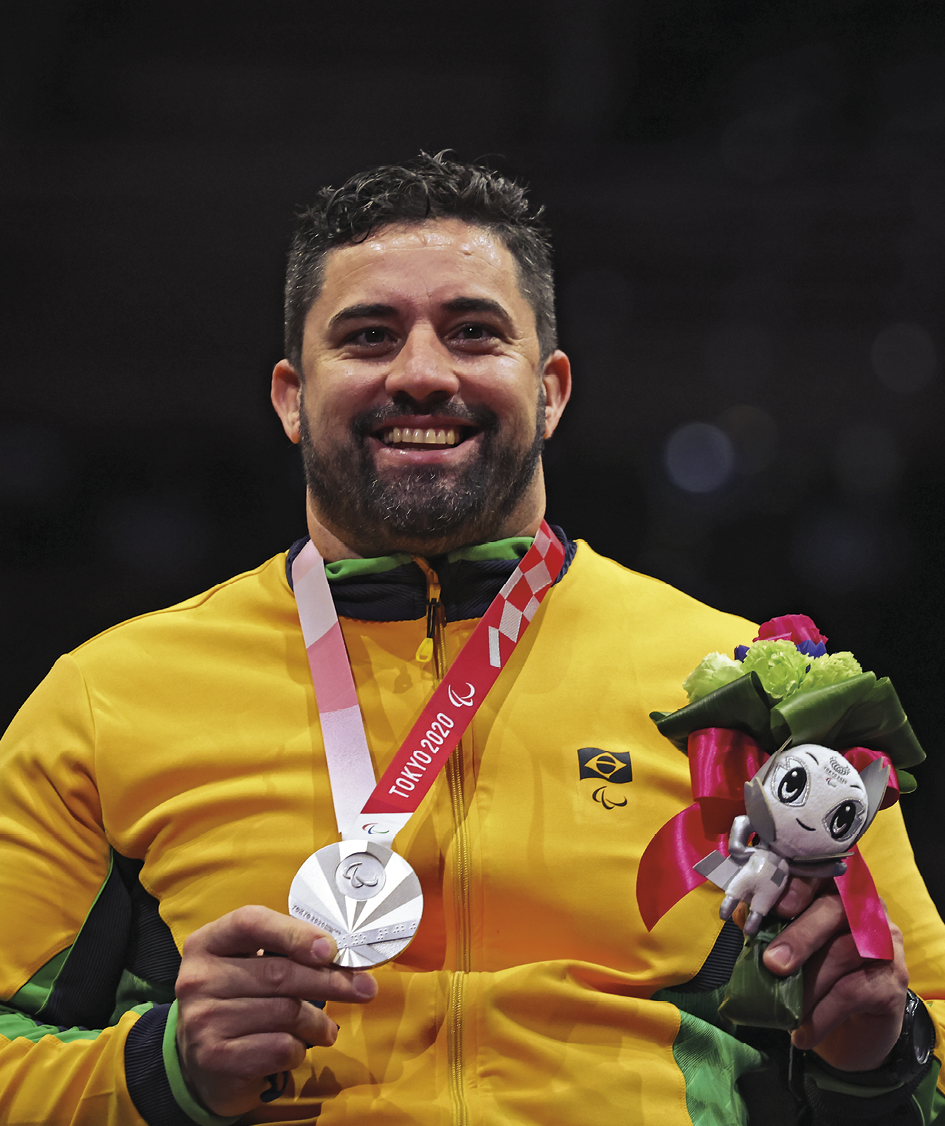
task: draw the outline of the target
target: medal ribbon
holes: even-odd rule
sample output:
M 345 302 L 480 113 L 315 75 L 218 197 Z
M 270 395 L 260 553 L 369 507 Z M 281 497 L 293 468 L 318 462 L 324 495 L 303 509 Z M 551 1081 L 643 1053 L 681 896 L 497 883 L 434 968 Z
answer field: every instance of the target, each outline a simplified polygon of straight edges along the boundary
M 352 673 L 321 556 L 310 540 L 292 563 L 293 585 L 321 723 L 338 828 L 344 839 L 371 837 L 388 846 L 415 811 L 469 725 L 561 570 L 565 550 L 544 520 L 533 543 L 480 620 L 463 649 L 434 692 L 384 774 L 376 785 Z

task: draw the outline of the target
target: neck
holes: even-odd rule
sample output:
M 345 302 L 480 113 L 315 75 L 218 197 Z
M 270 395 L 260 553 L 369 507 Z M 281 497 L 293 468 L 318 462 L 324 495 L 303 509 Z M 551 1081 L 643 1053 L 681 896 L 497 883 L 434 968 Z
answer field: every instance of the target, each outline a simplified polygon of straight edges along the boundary
M 352 548 L 320 520 L 314 508 L 310 495 L 307 499 L 306 510 L 308 532 L 313 544 L 325 562 L 334 562 L 345 559 L 356 559 L 366 557 Z

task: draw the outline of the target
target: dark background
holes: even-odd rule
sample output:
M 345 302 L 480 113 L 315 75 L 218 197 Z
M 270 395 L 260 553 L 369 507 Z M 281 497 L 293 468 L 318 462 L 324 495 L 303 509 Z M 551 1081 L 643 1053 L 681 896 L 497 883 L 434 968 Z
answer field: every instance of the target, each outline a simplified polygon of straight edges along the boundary
M 867 667 L 892 676 L 930 757 L 905 805 L 920 862 L 940 904 L 945 904 L 945 837 L 939 827 L 945 768 L 937 707 L 942 694 L 942 370 L 945 239 L 945 17 L 940 0 L 643 0 L 389 4 L 389 0 L 330 5 L 307 0 L 18 0 L 0 14 L 3 298 L 0 308 L 0 631 L 4 652 L 0 719 L 7 720 L 58 654 L 118 620 L 183 598 L 284 548 L 303 531 L 301 471 L 268 403 L 268 372 L 281 354 L 281 269 L 294 213 L 318 187 L 376 163 L 449 147 L 531 182 L 556 234 L 562 341 L 577 369 L 574 402 L 547 454 L 552 520 L 627 564 L 657 575 L 714 604 L 756 619 L 804 611 Z

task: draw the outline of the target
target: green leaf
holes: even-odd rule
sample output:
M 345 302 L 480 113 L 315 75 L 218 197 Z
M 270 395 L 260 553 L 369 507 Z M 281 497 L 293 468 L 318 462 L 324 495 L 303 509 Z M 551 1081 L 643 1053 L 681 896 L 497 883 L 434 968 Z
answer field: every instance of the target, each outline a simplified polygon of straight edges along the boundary
M 772 708 L 771 727 L 779 747 L 790 737 L 795 744 L 817 743 L 836 748 L 835 737 L 852 708 L 866 698 L 876 683 L 875 673 L 868 672 L 841 682 L 806 692 L 799 692 L 783 700 Z
M 670 739 L 679 750 L 686 751 L 688 736 L 692 731 L 714 727 L 740 730 L 752 736 L 768 751 L 774 750 L 769 724 L 769 711 L 772 701 L 765 692 L 756 673 L 749 673 L 673 713 L 650 713 L 661 734 Z
M 900 794 L 910 793 L 915 791 L 917 787 L 917 781 L 909 771 L 897 769 L 896 773 L 900 791 Z
M 911 727 L 893 686 L 888 678 L 881 678 L 866 698 L 852 709 L 840 733 L 838 745 L 850 746 L 861 745 L 887 754 L 899 772 L 899 767 L 912 767 L 922 762 L 926 756 Z
M 803 1016 L 803 972 L 799 970 L 786 977 L 776 976 L 766 969 L 762 961 L 763 952 L 786 924 L 769 915 L 755 936 L 746 939 L 746 944 L 737 960 L 718 1012 L 735 1024 L 792 1031 L 800 1026 Z

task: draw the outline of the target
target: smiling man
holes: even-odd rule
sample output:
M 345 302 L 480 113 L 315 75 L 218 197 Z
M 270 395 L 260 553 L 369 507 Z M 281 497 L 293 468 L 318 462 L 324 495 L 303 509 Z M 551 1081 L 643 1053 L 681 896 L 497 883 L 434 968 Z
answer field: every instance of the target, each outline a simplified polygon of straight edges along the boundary
M 791 1035 L 738 1031 L 716 1011 L 742 942 L 736 926 L 719 920 L 720 894 L 707 882 L 646 928 L 633 896 L 636 872 L 650 839 L 692 802 L 688 764 L 650 722 L 650 710 L 683 705 L 682 681 L 705 654 L 751 641 L 755 628 L 617 565 L 544 523 L 543 442 L 552 436 L 570 395 L 570 363 L 556 345 L 549 239 L 521 188 L 481 167 L 425 155 L 406 166 L 377 168 L 321 195 L 299 222 L 286 287 L 286 356 L 272 372 L 272 401 L 306 468 L 307 535 L 277 557 L 178 606 L 121 624 L 59 660 L 4 736 L 0 774 L 0 998 L 0 1122 L 100 1126 L 225 1126 L 229 1123 L 420 1124 L 731 1126 L 745 1122 L 753 1075 L 771 1092 L 757 1122 L 943 1122 L 939 1076 L 945 933 L 915 869 L 897 806 L 879 813 L 863 847 L 893 922 L 891 960 L 860 958 L 837 894 L 811 880 L 789 880 L 777 910 L 792 921 L 764 956 L 777 975 L 805 966 L 804 1024 Z M 777 1087 L 774 1066 L 791 1052 L 792 1093 Z
M 539 343 L 534 310 L 520 288 L 515 260 L 497 232 L 447 217 L 411 224 L 393 223 L 371 233 L 364 241 L 336 248 L 324 264 L 317 296 L 304 319 L 301 348 L 291 346 L 294 362 L 280 361 L 273 374 L 273 401 L 291 440 L 301 443 L 307 483 L 310 534 L 323 556 L 376 555 L 393 550 L 438 554 L 466 545 L 537 532 L 546 501 L 539 463 L 543 440 L 551 437 L 570 394 L 568 357 Z

